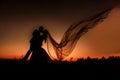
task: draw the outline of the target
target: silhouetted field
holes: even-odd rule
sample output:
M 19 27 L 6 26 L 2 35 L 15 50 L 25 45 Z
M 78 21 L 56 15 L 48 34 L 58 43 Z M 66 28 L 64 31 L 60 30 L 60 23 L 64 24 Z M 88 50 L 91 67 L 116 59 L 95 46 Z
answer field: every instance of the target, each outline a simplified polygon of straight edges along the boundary
M 81 58 L 76 61 L 77 62 L 73 62 L 63 61 L 65 62 L 59 61 L 55 61 L 51 63 L 43 64 L 33 64 L 29 63 L 29 60 L 28 62 L 24 62 L 24 64 L 22 61 L 15 59 L 11 60 L 13 59 L 0 59 L 0 69 L 1 73 L 5 73 L 4 72 L 8 74 L 14 73 L 14 75 L 18 74 L 19 72 L 22 76 L 23 74 L 25 75 L 29 74 L 32 75 L 37 74 L 41 76 L 42 78 L 42 75 L 46 75 L 57 76 L 59 78 L 67 77 L 65 78 L 69 77 L 69 78 L 73 76 L 73 75 L 80 78 L 95 77 L 103 78 L 104 77 L 110 78 L 110 77 L 114 78 L 114 79 L 118 77 L 120 73 L 120 57 L 110 57 L 106 59 L 104 57 L 100 59 L 94 58 L 92 58 L 92 59 L 88 57 L 89 58 L 85 59 Z

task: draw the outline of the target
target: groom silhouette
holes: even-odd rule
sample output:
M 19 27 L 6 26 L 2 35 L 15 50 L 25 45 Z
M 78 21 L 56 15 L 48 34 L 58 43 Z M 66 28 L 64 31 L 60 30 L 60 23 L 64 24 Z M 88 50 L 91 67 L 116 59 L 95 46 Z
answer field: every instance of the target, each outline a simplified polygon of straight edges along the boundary
M 52 60 L 50 58 L 46 51 L 42 48 L 42 45 L 43 41 L 46 42 L 47 36 L 48 31 L 46 29 L 45 31 L 42 25 L 41 27 L 40 25 L 39 30 L 35 29 L 32 34 L 32 39 L 30 41 L 30 48 L 27 52 L 23 59 L 25 62 L 31 53 L 32 53 L 30 60 L 31 63 L 36 63 L 34 64 L 39 63 L 37 64 L 42 63 L 44 63 L 42 64 L 47 63 Z

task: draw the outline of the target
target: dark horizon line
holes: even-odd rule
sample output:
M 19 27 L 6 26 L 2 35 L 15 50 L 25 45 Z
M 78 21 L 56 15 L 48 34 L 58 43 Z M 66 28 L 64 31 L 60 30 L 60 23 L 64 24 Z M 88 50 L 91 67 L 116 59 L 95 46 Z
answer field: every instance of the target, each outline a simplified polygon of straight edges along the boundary
M 100 57 L 91 57 L 89 56 L 85 58 L 83 57 L 77 58 L 77 60 L 81 59 L 85 60 L 90 59 L 99 59 L 97 60 L 103 59 L 116 58 L 120 58 L 120 56 L 111 56 L 107 57 L 103 56 L 99 58 Z M 13 57 L 15 58 L 0 58 L 0 60 L 21 60 L 23 58 L 19 58 Z M 75 59 L 73 58 L 75 57 L 71 57 L 71 58 L 68 59 L 70 60 Z M 65 60 L 63 61 L 67 61 L 69 60 Z M 57 59 L 56 58 L 56 60 L 57 60 Z M 58 59 L 58 61 L 59 61 L 59 60 Z

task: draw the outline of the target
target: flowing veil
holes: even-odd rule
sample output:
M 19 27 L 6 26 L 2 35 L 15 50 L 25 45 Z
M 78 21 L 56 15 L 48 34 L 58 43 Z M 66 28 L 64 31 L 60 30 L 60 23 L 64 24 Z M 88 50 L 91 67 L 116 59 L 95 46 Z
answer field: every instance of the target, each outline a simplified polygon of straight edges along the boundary
M 55 49 L 54 50 L 54 53 L 57 57 L 60 61 L 61 60 L 68 56 L 73 50 L 74 49 L 77 42 L 80 38 L 82 36 L 87 32 L 88 32 L 88 30 L 93 28 L 94 27 L 99 23 L 103 21 L 108 15 L 112 9 L 110 8 L 111 9 L 107 9 L 103 11 L 92 16 L 78 22 L 71 25 L 64 34 L 60 42 L 61 43 L 57 43 L 50 34 L 48 31 L 47 46 L 48 52 L 50 56 L 54 59 L 53 55 L 52 57 L 53 52 L 51 52 L 51 48 Z

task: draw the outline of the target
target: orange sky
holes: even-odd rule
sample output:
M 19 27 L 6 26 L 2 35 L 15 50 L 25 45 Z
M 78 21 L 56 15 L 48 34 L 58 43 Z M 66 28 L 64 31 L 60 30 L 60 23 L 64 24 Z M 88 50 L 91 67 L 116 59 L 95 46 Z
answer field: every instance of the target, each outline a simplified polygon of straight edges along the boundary
M 106 2 L 102 1 L 100 5 L 100 1 L 93 3 L 88 1 L 88 3 L 87 3 L 83 1 L 79 3 L 72 3 L 66 4 L 61 2 L 59 4 L 56 2 L 58 5 L 46 3 L 45 4 L 43 0 L 43 4 L 41 3 L 42 6 L 36 5 L 37 3 L 32 4 L 32 1 L 26 8 L 26 5 L 21 3 L 16 2 L 10 3 L 9 1 L 3 2 L 2 6 L 0 6 L 2 12 L 0 15 L 1 16 L 0 23 L 0 38 L 1 36 L 0 45 L 0 58 L 19 58 L 23 57 L 29 48 L 29 39 L 30 41 L 32 31 L 40 25 L 44 25 L 50 32 L 54 39 L 59 42 L 62 37 L 62 36 L 69 26 L 73 23 L 77 21 L 90 15 L 92 15 L 98 11 L 108 7 L 113 4 L 109 2 L 108 3 L 110 4 L 106 5 L 108 0 L 104 1 Z M 106 56 L 104 57 L 113 56 L 119 56 L 120 54 L 120 42 L 119 44 L 120 38 L 120 21 L 120 12 L 119 8 L 115 8 L 110 14 L 108 18 L 104 20 L 105 21 L 98 25 L 83 36 L 80 39 L 73 52 L 68 58 L 68 59 L 71 57 L 76 58 L 83 57 L 85 58 L 89 56 L 92 57 L 99 57 Z M 46 43 L 45 45 L 44 43 L 44 49 L 45 47 Z M 53 7 L 58 6 L 55 8 Z M 95 4 L 94 5 L 94 6 L 91 5 Z M 112 1 L 114 0 L 109 0 Z M 40 10 L 42 11 L 37 11 Z
M 120 42 L 119 44 L 120 38 L 120 29 L 119 25 L 120 27 L 120 21 L 119 23 L 120 19 L 120 10 L 116 9 L 112 10 L 112 11 L 108 18 L 103 21 L 105 22 L 102 22 L 102 23 L 98 25 L 93 29 L 83 36 L 82 37 L 79 41 L 76 47 L 76 51 L 75 49 L 73 53 L 81 53 L 79 54 L 71 54 L 77 56 L 78 58 L 78 55 L 82 57 L 89 57 L 87 56 L 94 57 L 99 57 L 106 56 L 104 57 L 115 56 L 120 56 Z M 78 46 L 80 47 L 77 47 Z

